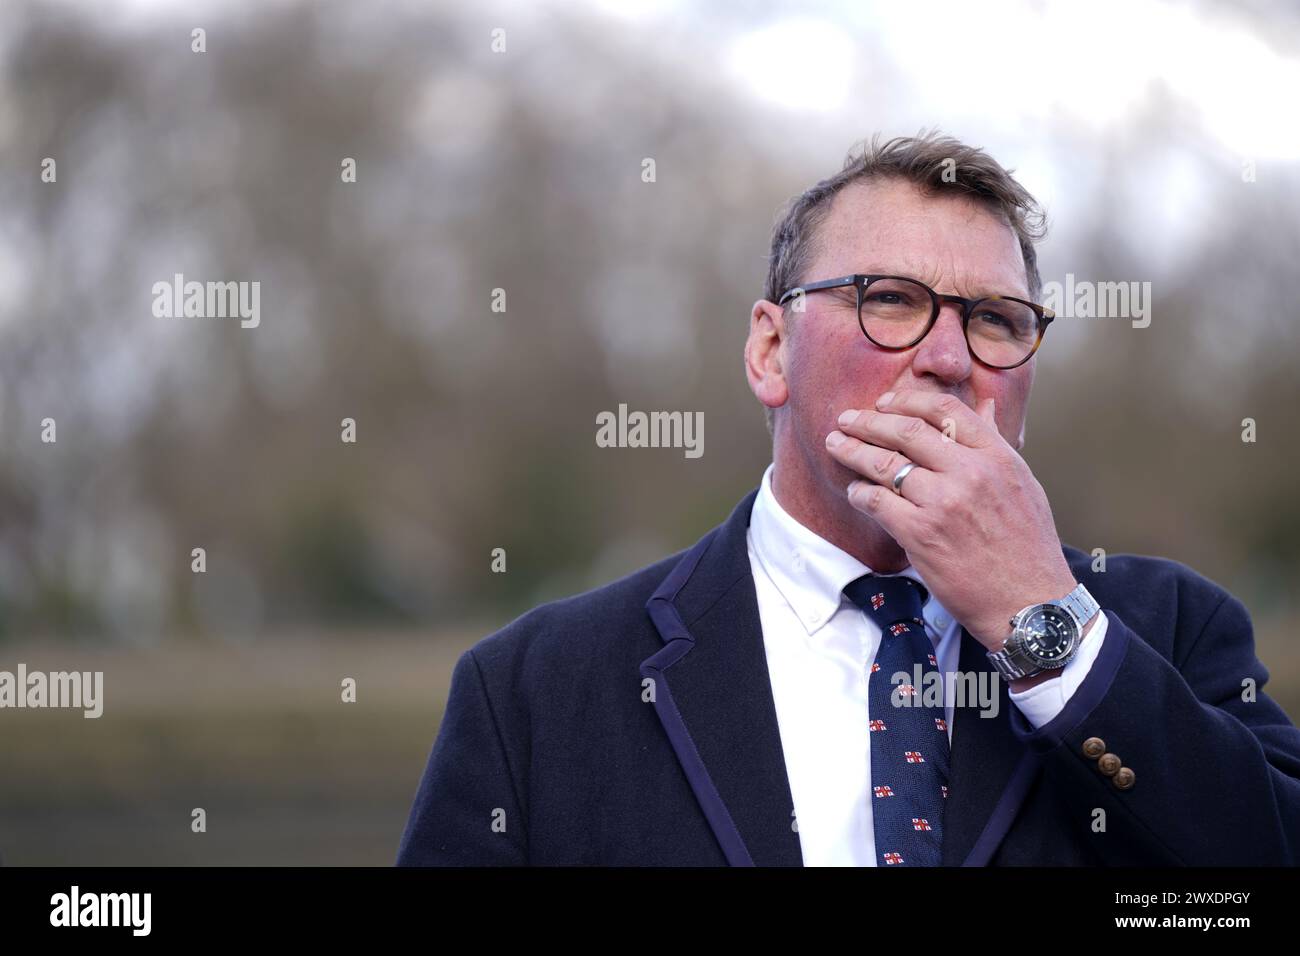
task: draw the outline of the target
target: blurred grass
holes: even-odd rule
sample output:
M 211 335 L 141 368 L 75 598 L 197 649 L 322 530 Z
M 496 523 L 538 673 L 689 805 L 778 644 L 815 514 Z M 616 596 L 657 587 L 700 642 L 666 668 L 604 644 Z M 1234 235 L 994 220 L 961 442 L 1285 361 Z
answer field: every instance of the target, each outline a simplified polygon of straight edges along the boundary
M 86 720 L 79 711 L 5 710 L 0 738 L 0 852 L 6 865 L 205 865 L 392 864 L 410 805 L 438 726 L 455 658 L 481 634 L 436 638 L 361 635 L 327 640 L 284 640 L 258 646 L 176 645 L 150 649 L 85 649 L 9 646 L 3 668 L 104 670 L 104 716 Z M 357 679 L 357 703 L 341 702 L 342 678 Z M 207 833 L 191 833 L 191 810 L 206 809 Z
M 441 716 L 456 656 L 491 628 L 452 635 L 355 634 L 324 639 L 290 638 L 259 645 L 175 644 L 154 648 L 87 648 L 17 645 L 7 646 L 3 668 L 104 670 L 104 717 L 88 721 L 79 711 L 7 710 L 0 713 L 0 852 L 6 865 L 390 865 Z M 1294 637 L 1300 618 L 1256 619 L 1258 650 L 1272 676 L 1265 690 L 1294 717 L 1300 710 L 1300 657 Z M 340 681 L 347 676 L 357 678 L 357 703 L 340 702 Z M 190 832 L 191 810 L 199 806 L 207 811 L 207 833 Z

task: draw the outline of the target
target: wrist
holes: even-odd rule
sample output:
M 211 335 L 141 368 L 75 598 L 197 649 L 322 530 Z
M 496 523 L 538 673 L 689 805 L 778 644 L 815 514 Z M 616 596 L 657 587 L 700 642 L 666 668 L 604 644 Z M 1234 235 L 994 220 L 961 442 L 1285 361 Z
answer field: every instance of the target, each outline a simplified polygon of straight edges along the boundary
M 1026 605 L 1009 620 L 1010 632 L 998 647 L 989 649 L 987 656 L 995 669 L 1014 691 L 1024 691 L 1058 676 L 1074 657 L 1093 626 L 1100 611 L 1099 605 L 1082 583 L 1075 581 L 1074 586 L 1060 597 Z
M 1028 690 L 1041 684 L 1059 678 L 1061 673 L 1061 669 L 1041 671 L 1034 675 L 1008 682 L 1009 692 L 1018 693 Z
M 1051 680 L 1059 679 L 1065 668 L 1058 669 L 1046 669 L 1034 675 L 1009 682 L 1008 687 L 1011 692 L 1019 693 Z M 1079 642 L 1081 646 L 1095 626 L 1102 613 L 1099 609 L 1085 625 L 1082 631 Z
M 1021 592 L 1003 608 L 1003 613 L 988 623 L 979 625 L 979 630 L 967 628 L 971 635 L 990 652 L 1002 648 L 1010 635 L 1009 627 L 1015 616 L 1024 608 L 1039 604 L 1057 601 L 1072 591 L 1079 583 L 1067 566 L 1064 576 L 1054 577 L 1052 581 L 1044 585 L 1036 586 Z

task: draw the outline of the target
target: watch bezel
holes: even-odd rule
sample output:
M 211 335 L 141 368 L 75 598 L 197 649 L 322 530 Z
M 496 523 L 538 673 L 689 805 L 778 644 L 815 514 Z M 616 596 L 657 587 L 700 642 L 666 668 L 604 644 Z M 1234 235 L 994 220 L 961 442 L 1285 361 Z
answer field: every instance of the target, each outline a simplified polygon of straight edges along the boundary
M 1012 621 L 1013 631 L 1012 638 L 1017 644 L 1022 655 L 1034 664 L 1038 670 L 1055 670 L 1064 667 L 1077 651 L 1080 637 L 1078 621 L 1059 603 L 1044 602 L 1023 608 Z M 1032 650 L 1029 639 L 1032 635 L 1028 630 L 1028 623 L 1036 613 L 1048 614 L 1049 612 L 1060 618 L 1069 629 L 1070 634 L 1066 650 L 1057 657 L 1044 658 Z
M 1066 666 L 1078 653 L 1084 637 L 1084 629 L 1093 615 L 1101 611 L 1099 604 L 1082 582 L 1078 582 L 1075 588 L 1059 600 L 1038 602 L 1024 608 L 1009 619 L 1010 633 L 999 649 L 988 652 L 987 657 L 1001 676 L 1010 681 L 1033 676 L 1044 671 L 1057 670 Z M 1072 623 L 1071 647 L 1057 660 L 1044 660 L 1028 650 L 1026 638 L 1027 633 L 1023 625 L 1034 612 L 1049 607 L 1063 614 Z

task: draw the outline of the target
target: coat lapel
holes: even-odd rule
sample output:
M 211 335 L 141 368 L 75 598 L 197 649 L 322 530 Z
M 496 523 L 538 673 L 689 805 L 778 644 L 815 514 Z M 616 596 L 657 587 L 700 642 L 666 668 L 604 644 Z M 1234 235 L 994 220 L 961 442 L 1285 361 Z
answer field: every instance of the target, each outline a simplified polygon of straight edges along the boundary
M 654 707 L 690 784 L 728 862 L 732 865 L 801 866 L 802 857 L 766 657 L 746 538 L 756 487 L 743 498 L 727 519 L 688 550 L 648 601 L 647 608 L 665 646 L 640 664 L 642 676 L 653 681 Z M 977 706 L 955 709 L 949 799 L 944 812 L 943 865 L 987 865 L 1011 823 L 1039 766 L 1011 732 L 1007 691 L 978 644 L 963 628 L 959 667 L 964 672 L 990 672 L 1000 695 L 997 717 L 983 718 Z
M 1009 723 L 1011 703 L 1006 685 L 987 658 L 984 648 L 962 627 L 958 669 L 963 675 L 978 674 L 979 687 L 989 680 L 997 688 L 998 702 L 996 716 L 983 716 L 977 705 L 955 707 L 949 777 L 949 798 L 944 810 L 941 861 L 944 866 L 986 866 L 1009 828 L 1039 767 L 1038 761 L 1015 736 Z
M 641 665 L 641 674 L 654 680 L 655 708 L 702 808 L 730 865 L 801 866 L 802 858 L 768 670 L 755 590 L 748 558 L 746 535 L 750 512 L 758 489 L 754 489 L 738 504 L 727 521 L 709 533 L 684 556 L 646 605 L 666 645 Z

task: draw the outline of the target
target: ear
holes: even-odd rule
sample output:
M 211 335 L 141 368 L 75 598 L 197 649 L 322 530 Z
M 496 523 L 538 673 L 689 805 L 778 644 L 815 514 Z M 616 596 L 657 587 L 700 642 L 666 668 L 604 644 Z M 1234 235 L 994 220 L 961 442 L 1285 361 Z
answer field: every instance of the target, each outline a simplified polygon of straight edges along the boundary
M 747 378 L 751 389 L 761 403 L 775 409 L 785 404 L 790 396 L 784 374 L 784 349 L 788 339 L 783 308 L 761 298 L 753 304 L 749 334 L 744 349 L 744 360 Z

